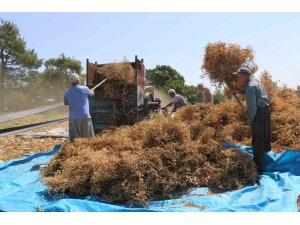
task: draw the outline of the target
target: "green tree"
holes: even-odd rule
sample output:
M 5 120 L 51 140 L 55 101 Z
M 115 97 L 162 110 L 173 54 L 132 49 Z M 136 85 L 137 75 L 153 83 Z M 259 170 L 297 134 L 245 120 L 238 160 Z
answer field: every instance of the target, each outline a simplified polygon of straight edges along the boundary
M 146 71 L 147 82 L 152 85 L 156 87 L 161 89 L 166 90 L 169 88 L 173 88 L 174 89 L 179 93 L 183 91 L 183 88 L 185 81 L 183 76 L 169 65 L 157 65 L 154 69 L 150 69 Z
M 31 70 L 39 68 L 42 64 L 42 60 L 38 59 L 37 55 L 33 49 L 26 49 L 26 43 L 23 38 L 20 37 L 20 33 L 18 28 L 13 22 L 4 20 L 0 18 L 0 63 L 1 67 L 0 72 L 0 111 L 3 111 L 4 105 L 4 88 L 20 86 L 24 85 L 24 79 Z
M 81 62 L 80 61 L 70 57 L 68 57 L 63 54 L 62 54 L 57 58 L 51 58 L 47 60 L 46 60 L 44 64 L 46 68 L 43 74 L 42 84 L 43 88 L 47 90 L 48 96 L 50 98 L 52 98 L 57 101 L 61 101 L 63 93 L 64 93 L 65 89 L 69 87 L 68 77 L 70 74 L 75 73 L 80 74 L 82 70 Z
M 187 98 L 190 104 L 196 104 L 202 102 L 202 96 L 200 92 L 198 90 L 196 86 L 192 85 L 185 85 L 184 87 L 184 91 L 183 95 Z
M 225 100 L 225 96 L 221 91 L 220 89 L 217 89 L 214 94 L 213 97 L 214 104 L 218 104 Z
M 196 86 L 190 85 L 185 85 L 185 81 L 183 76 L 173 68 L 171 66 L 167 65 L 157 65 L 154 69 L 150 69 L 146 71 L 147 76 L 147 82 L 152 85 L 161 90 L 166 91 L 171 88 L 175 90 L 176 90 L 176 92 L 182 95 L 187 99 L 189 103 L 194 104 L 202 101 L 202 97 L 198 90 Z

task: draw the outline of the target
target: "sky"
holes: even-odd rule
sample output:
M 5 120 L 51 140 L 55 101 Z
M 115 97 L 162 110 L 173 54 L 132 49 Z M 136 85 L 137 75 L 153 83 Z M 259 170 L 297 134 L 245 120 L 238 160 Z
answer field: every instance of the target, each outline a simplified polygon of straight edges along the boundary
M 178 13 L 168 12 L 164 13 L 104 12 L 53 13 L 49 12 L 42 13 L 20 12 L 11 13 L 7 12 L 0 12 L 0 18 L 14 22 L 20 30 L 20 34 L 27 43 L 27 47 L 35 50 L 40 58 L 46 59 L 58 57 L 62 53 L 81 61 L 85 71 L 86 58 L 93 62 L 104 63 L 121 61 L 125 58 L 130 61 L 134 61 L 135 54 L 144 59 L 146 69 L 153 69 L 157 65 L 169 65 L 183 75 L 187 84 L 194 85 L 201 83 L 211 87 L 209 80 L 201 78 L 204 52 L 207 44 L 219 41 L 230 43 L 236 43 L 243 47 L 251 46 L 255 52 L 255 60 L 259 68 L 256 77 L 264 70 L 270 72 L 274 80 L 280 85 L 285 85 L 295 89 L 300 83 L 300 43 L 300 13 L 251 13 L 223 12 L 211 13 L 207 12 L 189 13 Z

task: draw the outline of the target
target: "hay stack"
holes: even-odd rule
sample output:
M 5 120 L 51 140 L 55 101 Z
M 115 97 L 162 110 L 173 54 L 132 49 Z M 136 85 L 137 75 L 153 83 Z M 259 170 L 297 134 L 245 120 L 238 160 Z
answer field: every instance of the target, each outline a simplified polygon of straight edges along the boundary
M 228 85 L 234 85 L 233 77 L 231 74 L 236 71 L 242 66 L 247 66 L 254 74 L 257 70 L 257 66 L 254 62 L 254 55 L 253 50 L 249 47 L 243 49 L 237 44 L 229 44 L 221 42 L 215 43 L 209 43 L 206 47 L 204 57 L 204 62 L 202 66 L 203 72 L 210 78 L 212 82 L 214 82 L 219 85 L 227 84 Z
M 271 127 L 272 133 L 271 137 L 272 147 L 275 151 L 286 149 L 300 149 L 300 98 L 296 94 L 296 92 L 286 87 L 278 87 L 276 83 L 272 81 L 271 75 L 266 72 L 262 72 L 261 80 L 269 95 L 271 102 Z
M 244 153 L 234 150 L 222 151 L 217 142 L 211 141 L 209 131 L 203 141 L 195 141 L 191 140 L 190 130 L 187 124 L 178 119 L 172 120 L 168 118 L 159 116 L 154 119 L 137 124 L 131 127 L 121 127 L 114 132 L 110 131 L 96 138 L 76 140 L 74 144 L 66 144 L 52 160 L 44 172 L 44 181 L 54 192 L 62 192 L 76 196 L 94 195 L 103 197 L 108 202 L 133 204 L 138 203 L 144 204 L 151 200 L 155 200 L 173 198 L 184 193 L 193 187 L 211 186 L 223 190 L 231 190 L 255 183 L 256 169 L 252 159 Z
M 223 190 L 231 190 L 255 183 L 256 169 L 253 160 L 246 154 L 236 150 L 219 148 L 219 142 L 224 141 L 246 145 L 251 145 L 251 138 L 250 127 L 238 106 L 233 100 L 227 100 L 218 105 L 204 104 L 190 105 L 177 111 L 176 119 L 158 116 L 153 119 L 139 123 L 131 127 L 127 126 L 121 127 L 114 131 L 109 131 L 99 137 L 88 139 L 77 139 L 74 144 L 66 144 L 52 160 L 44 172 L 44 181 L 53 191 L 78 196 L 94 195 L 103 197 L 107 202 L 132 204 L 137 203 L 145 204 L 149 201 L 154 200 L 173 198 L 187 192 L 190 188 L 208 186 Z M 300 123 L 300 100 L 292 90 L 278 87 L 268 74 L 264 74 L 261 79 L 270 93 L 274 107 L 272 107 L 272 149 L 300 149 L 299 131 Z
M 116 63 L 106 64 L 97 69 L 97 72 L 107 77 L 109 79 L 107 80 L 123 83 L 128 84 L 132 84 L 136 83 L 135 72 L 133 68 L 129 62 L 120 62 Z
M 135 88 L 136 78 L 135 71 L 129 62 L 118 62 L 116 63 L 106 64 L 102 66 L 97 69 L 97 73 L 101 74 L 108 78 L 107 82 L 103 86 L 104 90 L 103 92 L 106 98 L 107 97 L 113 99 L 126 99 L 128 94 L 133 90 L 130 89 Z

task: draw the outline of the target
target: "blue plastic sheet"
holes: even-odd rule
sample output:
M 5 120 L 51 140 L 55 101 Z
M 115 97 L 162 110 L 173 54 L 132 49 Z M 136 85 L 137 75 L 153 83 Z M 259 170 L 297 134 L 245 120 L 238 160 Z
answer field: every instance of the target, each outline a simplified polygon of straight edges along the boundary
M 287 150 L 278 155 L 271 151 L 265 155 L 266 159 L 266 171 L 262 176 L 260 180 L 260 185 L 249 186 L 239 190 L 212 195 L 206 195 L 208 188 L 195 188 L 181 198 L 162 201 L 152 201 L 147 208 L 132 207 L 125 205 L 108 204 L 96 197 L 75 198 L 67 196 L 50 196 L 45 185 L 41 182 L 40 177 L 39 169 L 47 163 L 56 154 L 61 145 L 56 145 L 51 152 L 34 154 L 25 157 L 21 159 L 14 160 L 0 164 L 0 210 L 14 212 L 39 211 L 39 210 L 57 212 L 61 211 L 84 212 L 88 211 L 107 212 L 143 212 L 147 211 L 166 212 L 194 212 L 201 211 L 228 212 L 232 211 L 243 212 L 255 212 L 259 211 L 270 212 L 276 212 L 280 211 L 289 212 L 297 212 L 297 198 L 300 194 L 300 150 Z M 223 143 L 225 147 L 235 147 L 252 155 L 252 148 L 244 146 Z

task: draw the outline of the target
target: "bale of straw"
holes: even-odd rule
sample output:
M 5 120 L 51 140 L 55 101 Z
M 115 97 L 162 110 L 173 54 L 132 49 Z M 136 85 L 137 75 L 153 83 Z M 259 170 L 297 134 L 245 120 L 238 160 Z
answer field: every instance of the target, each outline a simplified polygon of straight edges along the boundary
M 246 48 L 242 48 L 237 44 L 230 44 L 222 42 L 218 42 L 214 43 L 210 43 L 205 47 L 204 61 L 202 67 L 203 72 L 214 82 L 219 85 L 227 84 L 232 87 L 236 86 L 236 85 L 233 79 L 232 73 L 242 66 L 248 67 L 253 73 L 257 71 L 257 66 L 254 61 L 254 54 L 252 48 L 248 47 Z

